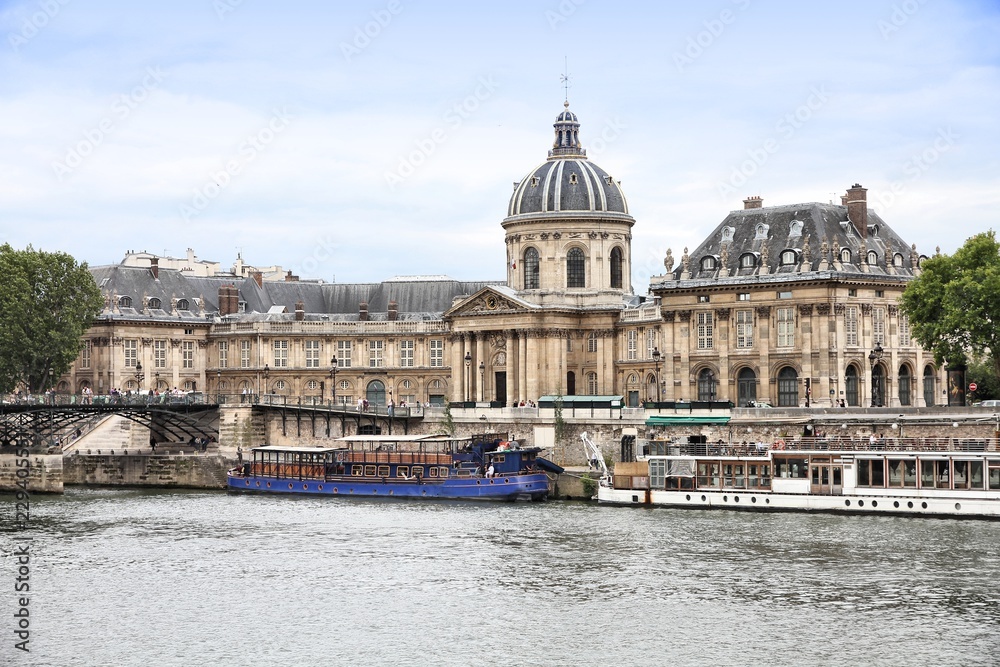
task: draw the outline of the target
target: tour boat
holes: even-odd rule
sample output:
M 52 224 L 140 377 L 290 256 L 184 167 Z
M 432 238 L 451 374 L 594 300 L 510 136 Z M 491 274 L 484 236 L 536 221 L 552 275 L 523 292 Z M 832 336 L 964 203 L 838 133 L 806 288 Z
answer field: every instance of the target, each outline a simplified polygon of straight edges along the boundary
M 359 435 L 343 437 L 335 441 L 336 446 L 327 448 L 262 446 L 251 449 L 251 460 L 229 471 L 228 488 L 234 490 L 274 493 L 346 496 L 501 500 L 543 500 L 549 493 L 548 472 L 558 473 L 563 469 L 538 455 L 541 448 L 524 447 L 499 435 L 489 434 L 462 439 L 422 435 Z
M 613 474 L 600 462 L 603 472 L 596 495 L 600 503 L 688 508 L 719 508 L 745 510 L 814 511 L 888 515 L 1000 518 L 1000 452 L 994 439 L 959 440 L 926 438 L 903 441 L 844 442 L 817 440 L 733 446 L 643 441 L 632 460 L 616 464 Z

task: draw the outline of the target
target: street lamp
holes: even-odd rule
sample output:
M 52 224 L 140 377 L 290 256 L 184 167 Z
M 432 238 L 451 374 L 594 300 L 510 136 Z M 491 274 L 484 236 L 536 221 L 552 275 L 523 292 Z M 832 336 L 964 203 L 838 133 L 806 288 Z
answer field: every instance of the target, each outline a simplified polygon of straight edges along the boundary
M 709 384 L 709 406 L 710 412 L 715 398 L 715 379 L 714 372 L 710 370 L 707 377 Z
M 465 364 L 465 402 L 469 402 L 469 386 L 471 383 L 471 367 L 472 359 L 471 352 L 467 351 L 464 358 Z
M 222 374 L 221 369 L 217 369 L 217 404 L 221 405 L 222 401 L 221 400 L 221 380 Z
M 268 394 L 268 382 L 270 370 L 268 364 L 265 364 L 262 375 L 264 380 L 264 394 Z
M 879 378 L 876 375 L 875 370 L 877 365 L 882 358 L 884 352 L 880 342 L 876 342 L 875 346 L 868 356 L 870 362 L 871 374 L 871 407 L 880 407 L 882 403 Z
M 480 361 L 479 368 L 481 378 L 479 390 L 480 400 L 485 401 L 485 383 L 484 379 L 485 369 L 485 365 L 484 361 Z
M 654 361 L 654 371 L 656 386 L 656 397 L 658 404 L 661 400 L 659 374 L 659 366 L 662 355 L 656 346 L 651 354 Z
M 137 391 L 141 389 L 141 384 L 145 377 L 143 373 L 141 362 L 137 361 L 134 374 L 135 379 L 137 386 Z
M 336 356 L 333 356 L 330 361 L 331 365 L 330 375 L 331 383 L 332 401 L 335 406 L 336 402 L 336 378 L 338 363 Z

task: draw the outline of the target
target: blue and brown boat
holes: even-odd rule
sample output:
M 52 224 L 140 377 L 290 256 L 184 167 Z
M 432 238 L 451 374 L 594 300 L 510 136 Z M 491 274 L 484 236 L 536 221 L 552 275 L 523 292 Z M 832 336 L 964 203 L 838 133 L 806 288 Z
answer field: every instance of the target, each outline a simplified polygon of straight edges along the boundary
M 464 499 L 508 501 L 545 499 L 549 492 L 549 473 L 560 473 L 562 468 L 540 456 L 541 448 L 525 447 L 496 433 L 462 438 L 422 435 L 357 435 L 340 438 L 330 448 L 261 446 L 251 449 L 251 460 L 228 472 L 228 489 L 253 492 L 342 496 Z

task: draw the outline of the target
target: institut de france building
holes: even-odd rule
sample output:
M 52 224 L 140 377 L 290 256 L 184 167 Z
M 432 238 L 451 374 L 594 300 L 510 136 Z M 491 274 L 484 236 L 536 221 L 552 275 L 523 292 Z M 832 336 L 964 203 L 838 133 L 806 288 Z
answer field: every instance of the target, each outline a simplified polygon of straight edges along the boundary
M 81 356 L 58 384 L 59 391 L 184 390 L 223 394 L 275 394 L 335 401 L 408 404 L 478 401 L 507 407 L 548 395 L 620 395 L 632 406 L 647 401 L 711 400 L 794 406 L 864 405 L 923 406 L 941 402 L 944 374 L 914 341 L 896 301 L 908 281 L 919 274 L 922 257 L 867 206 L 865 188 L 855 184 L 838 204 L 813 203 L 764 207 L 760 197 L 747 198 L 744 209 L 731 212 L 697 249 L 675 260 L 668 250 L 663 275 L 653 277 L 646 296 L 636 295 L 631 284 L 633 218 L 618 180 L 588 159 L 580 141 L 578 120 L 567 104 L 555 121 L 555 141 L 546 159 L 516 183 L 502 225 L 507 250 L 506 281 L 461 282 L 442 276 L 397 278 L 370 285 L 301 281 L 289 273 L 277 281 L 241 263 L 229 274 L 163 266 L 155 255 L 91 269 L 107 305 L 86 335 Z

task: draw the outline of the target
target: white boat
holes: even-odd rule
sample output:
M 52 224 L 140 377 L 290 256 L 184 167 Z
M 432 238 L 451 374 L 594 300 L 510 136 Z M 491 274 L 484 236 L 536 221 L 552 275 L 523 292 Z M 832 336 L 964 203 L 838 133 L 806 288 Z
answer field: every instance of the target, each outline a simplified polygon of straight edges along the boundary
M 601 504 L 773 511 L 810 511 L 888 515 L 1000 518 L 1000 456 L 996 440 L 925 439 L 909 442 L 839 442 L 809 441 L 736 446 L 639 441 L 635 459 L 616 464 L 613 474 L 605 469 L 596 495 Z

